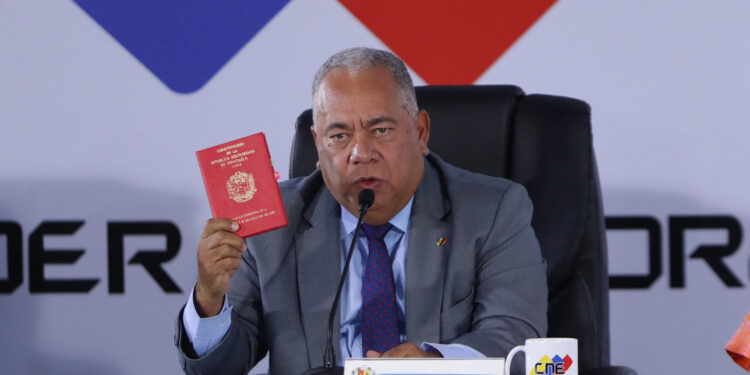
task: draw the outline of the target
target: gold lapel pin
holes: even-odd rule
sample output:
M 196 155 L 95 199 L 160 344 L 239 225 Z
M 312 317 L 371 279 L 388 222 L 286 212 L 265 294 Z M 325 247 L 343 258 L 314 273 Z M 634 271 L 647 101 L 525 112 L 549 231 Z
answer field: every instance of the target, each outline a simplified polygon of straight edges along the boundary
M 441 246 L 447 243 L 447 237 L 442 237 L 437 241 L 436 245 L 438 246 Z

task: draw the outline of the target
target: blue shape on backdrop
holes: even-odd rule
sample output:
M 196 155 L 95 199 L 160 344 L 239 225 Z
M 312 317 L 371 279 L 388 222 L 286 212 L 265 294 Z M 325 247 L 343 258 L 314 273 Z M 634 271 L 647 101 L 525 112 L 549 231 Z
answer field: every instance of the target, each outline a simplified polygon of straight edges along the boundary
M 177 93 L 193 93 L 204 85 L 291 0 L 131 0 L 73 0 L 88 14 L 166 85 Z

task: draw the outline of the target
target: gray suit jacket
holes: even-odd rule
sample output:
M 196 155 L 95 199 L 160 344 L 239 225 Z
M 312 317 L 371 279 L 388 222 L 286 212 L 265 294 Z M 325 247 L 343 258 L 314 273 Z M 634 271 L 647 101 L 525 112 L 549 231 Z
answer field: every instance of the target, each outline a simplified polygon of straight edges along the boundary
M 425 174 L 414 197 L 406 262 L 406 284 L 405 303 L 407 340 L 418 345 L 424 342 L 455 343 L 465 344 L 491 357 L 504 357 L 512 347 L 522 343 L 525 338 L 546 335 L 547 294 L 546 267 L 531 225 L 532 205 L 524 188 L 510 181 L 469 172 L 452 166 L 433 155 L 425 157 Z M 245 374 L 270 350 L 270 373 L 296 375 L 312 367 L 321 366 L 326 338 L 328 315 L 335 293 L 341 269 L 340 212 L 338 204 L 324 185 L 321 174 L 317 171 L 309 176 L 280 183 L 289 223 L 288 227 L 250 238 L 242 265 L 232 280 L 227 299 L 233 307 L 231 328 L 221 342 L 202 358 L 194 359 L 179 316 L 175 340 L 183 368 L 187 374 Z M 339 359 L 339 316 L 335 321 L 334 345 Z M 436 243 L 443 237 L 448 239 L 442 246 Z

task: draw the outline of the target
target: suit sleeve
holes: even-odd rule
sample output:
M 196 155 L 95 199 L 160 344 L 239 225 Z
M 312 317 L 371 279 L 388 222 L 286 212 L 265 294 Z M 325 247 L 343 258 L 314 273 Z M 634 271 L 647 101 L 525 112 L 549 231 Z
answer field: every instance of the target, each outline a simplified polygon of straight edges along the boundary
M 505 357 L 514 346 L 521 344 L 526 338 L 541 337 L 547 334 L 547 298 L 546 263 L 541 254 L 540 248 L 531 225 L 532 204 L 524 188 L 517 184 L 511 184 L 504 194 L 498 205 L 485 242 L 480 245 L 476 254 L 474 295 L 465 302 L 474 303 L 470 330 L 452 340 L 452 343 L 460 343 L 476 349 L 489 357 Z
M 178 347 L 178 354 L 182 368 L 186 374 L 247 374 L 253 366 L 264 357 L 267 351 L 263 334 L 261 297 L 255 260 L 248 250 L 242 255 L 242 264 L 232 279 L 230 289 L 227 294 L 229 304 L 233 307 L 229 331 L 220 342 L 207 353 L 199 358 L 195 354 L 181 322 L 182 310 L 178 318 L 176 329 L 175 343 Z

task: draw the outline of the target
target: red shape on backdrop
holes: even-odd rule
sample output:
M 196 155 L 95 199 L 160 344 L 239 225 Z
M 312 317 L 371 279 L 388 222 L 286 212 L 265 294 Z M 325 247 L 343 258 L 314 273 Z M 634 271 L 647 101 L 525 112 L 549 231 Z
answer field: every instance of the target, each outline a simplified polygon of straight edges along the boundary
M 472 84 L 558 0 L 477 0 L 464 2 L 441 0 L 384 0 L 378 1 L 338 0 L 386 45 L 399 56 L 428 84 Z

